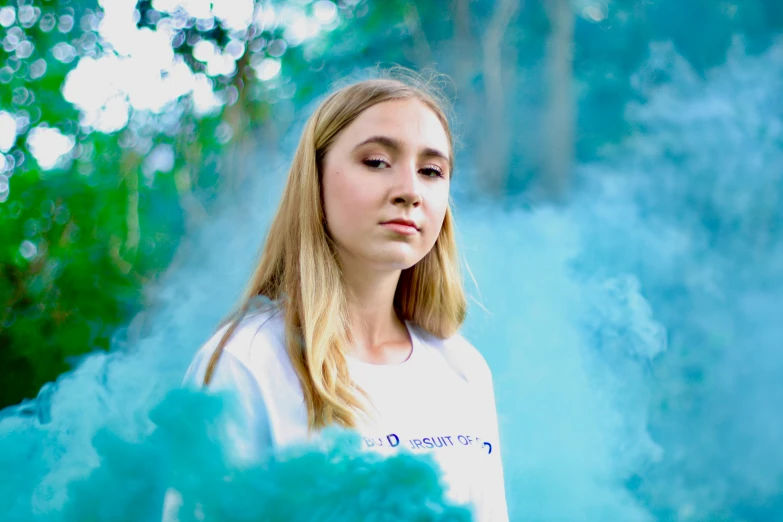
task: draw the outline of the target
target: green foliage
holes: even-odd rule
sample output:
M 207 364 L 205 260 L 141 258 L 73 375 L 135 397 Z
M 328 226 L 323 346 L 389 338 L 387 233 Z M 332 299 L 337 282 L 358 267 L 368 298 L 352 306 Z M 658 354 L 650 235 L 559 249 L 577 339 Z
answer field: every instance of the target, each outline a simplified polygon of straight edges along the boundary
M 0 406 L 13 403 L 36 392 L 39 387 L 65 369 L 69 347 L 107 346 L 106 330 L 119 319 L 122 300 L 130 291 L 102 253 L 96 241 L 101 234 L 92 211 L 103 204 L 105 190 L 84 190 L 88 179 L 76 173 L 80 162 L 74 162 L 71 169 L 43 172 L 27 150 L 24 140 L 30 128 L 41 125 L 57 128 L 68 135 L 78 131 L 78 111 L 61 97 L 60 88 L 71 65 L 66 57 L 59 61 L 53 53 L 54 49 L 82 41 L 86 33 L 81 28 L 73 7 L 56 7 L 51 3 L 32 5 L 22 3 L 14 13 L 15 22 L 7 28 L 5 46 L 0 52 L 0 79 L 3 83 L 0 98 L 3 108 L 16 116 L 18 128 L 16 143 L 5 158 L 10 195 L 0 207 L 0 311 Z M 94 13 L 86 10 L 81 12 L 86 23 Z
M 225 168 L 233 150 L 247 152 L 264 128 L 276 125 L 269 115 L 281 100 L 300 106 L 326 87 L 300 81 L 320 65 L 329 46 L 330 33 L 297 46 L 286 45 L 283 26 L 251 26 L 246 30 L 226 30 L 216 19 L 198 22 L 182 10 L 159 14 L 148 1 L 137 4 L 139 27 L 155 28 L 173 22 L 172 44 L 195 73 L 207 72 L 204 64 L 193 57 L 194 45 L 201 39 L 210 40 L 222 50 L 231 45 L 241 49 L 234 72 L 209 79 L 220 102 L 209 114 L 196 112 L 192 95 L 181 96 L 157 113 L 132 108 L 126 127 L 106 134 L 79 123 L 80 111 L 64 98 L 62 90 L 70 73 L 82 59 L 116 54 L 97 31 L 103 14 L 94 2 L 50 2 L 21 0 L 5 9 L 6 22 L 13 13 L 5 34 L 17 36 L 0 51 L 0 103 L 19 123 L 16 142 L 5 156 L 8 188 L 0 205 L 0 385 L 0 408 L 35 395 L 41 386 L 69 368 L 69 359 L 93 350 L 110 348 L 114 332 L 144 307 L 144 286 L 153 284 L 171 261 L 183 233 L 207 217 L 221 191 L 241 186 L 235 169 Z M 30 130 L 40 126 L 53 128 L 74 139 L 75 145 L 53 168 L 41 168 L 29 145 Z M 283 61 L 283 72 L 275 79 L 261 82 L 254 67 L 270 55 Z M 173 163 L 161 172 L 149 163 L 157 149 L 173 156 Z M 338 17 L 354 16 L 352 4 L 338 11 Z M 339 26 L 330 36 L 339 39 Z

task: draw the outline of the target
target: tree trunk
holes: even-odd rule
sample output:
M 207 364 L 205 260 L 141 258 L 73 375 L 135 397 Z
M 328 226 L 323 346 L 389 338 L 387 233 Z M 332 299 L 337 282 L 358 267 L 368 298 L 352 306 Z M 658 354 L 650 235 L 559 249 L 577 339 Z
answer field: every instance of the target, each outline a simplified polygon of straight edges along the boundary
M 551 25 L 551 30 L 548 42 L 546 59 L 547 71 L 548 100 L 544 123 L 545 129 L 545 143 L 543 163 L 543 185 L 549 197 L 555 200 L 563 200 L 570 186 L 570 181 L 574 158 L 574 142 L 576 109 L 573 91 L 573 60 L 574 14 L 570 0 L 546 0 L 546 5 Z
M 504 71 L 503 64 L 503 41 L 509 25 L 520 8 L 520 0 L 499 0 L 496 6 L 482 41 L 483 61 L 483 77 L 487 112 L 484 126 L 486 138 L 482 147 L 480 172 L 484 181 L 485 190 L 490 194 L 496 196 L 503 196 L 507 188 L 510 163 L 510 134 L 513 130 L 507 117 L 508 111 L 506 104 L 505 88 L 508 82 L 508 75 L 515 72 L 517 64 L 513 64 Z

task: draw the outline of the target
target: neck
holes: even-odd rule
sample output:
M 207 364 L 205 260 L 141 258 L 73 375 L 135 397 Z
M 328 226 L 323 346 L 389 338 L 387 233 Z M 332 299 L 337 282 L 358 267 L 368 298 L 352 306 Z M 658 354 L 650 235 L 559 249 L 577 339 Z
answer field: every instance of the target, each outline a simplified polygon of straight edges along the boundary
M 394 310 L 393 301 L 401 271 L 378 272 L 347 269 L 344 268 L 343 279 L 346 286 L 347 310 L 353 342 L 353 355 L 359 359 L 379 363 L 390 363 L 407 358 L 410 342 L 406 326 Z

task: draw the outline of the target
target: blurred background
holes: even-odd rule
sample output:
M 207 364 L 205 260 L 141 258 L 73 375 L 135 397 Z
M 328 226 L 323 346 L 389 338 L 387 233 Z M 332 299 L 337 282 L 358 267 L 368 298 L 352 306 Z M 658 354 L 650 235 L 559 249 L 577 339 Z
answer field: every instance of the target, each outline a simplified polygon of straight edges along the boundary
M 453 194 L 472 309 L 465 331 L 494 370 L 511 520 L 783 521 L 783 83 L 783 4 L 778 0 L 221 0 L 8 0 L 0 10 L 0 460 L 4 469 L 23 469 L 24 478 L 0 478 L 8 514 L 50 516 L 68 502 L 63 487 L 95 470 L 100 461 L 91 441 L 100 428 L 113 426 L 131 440 L 149 431 L 147 412 L 180 380 L 190 358 L 237 298 L 256 258 L 302 124 L 322 95 L 335 87 L 396 64 L 445 74 L 438 82 L 452 101 L 458 149 Z

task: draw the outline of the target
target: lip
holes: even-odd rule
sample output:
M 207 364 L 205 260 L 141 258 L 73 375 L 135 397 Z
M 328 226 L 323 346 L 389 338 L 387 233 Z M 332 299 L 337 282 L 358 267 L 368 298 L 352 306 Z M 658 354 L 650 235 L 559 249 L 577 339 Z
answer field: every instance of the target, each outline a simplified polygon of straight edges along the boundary
M 399 233 L 407 235 L 411 235 L 417 233 L 419 230 L 415 223 L 413 221 L 404 219 L 395 219 L 385 222 L 381 223 L 381 225 L 387 228 L 395 231 Z

